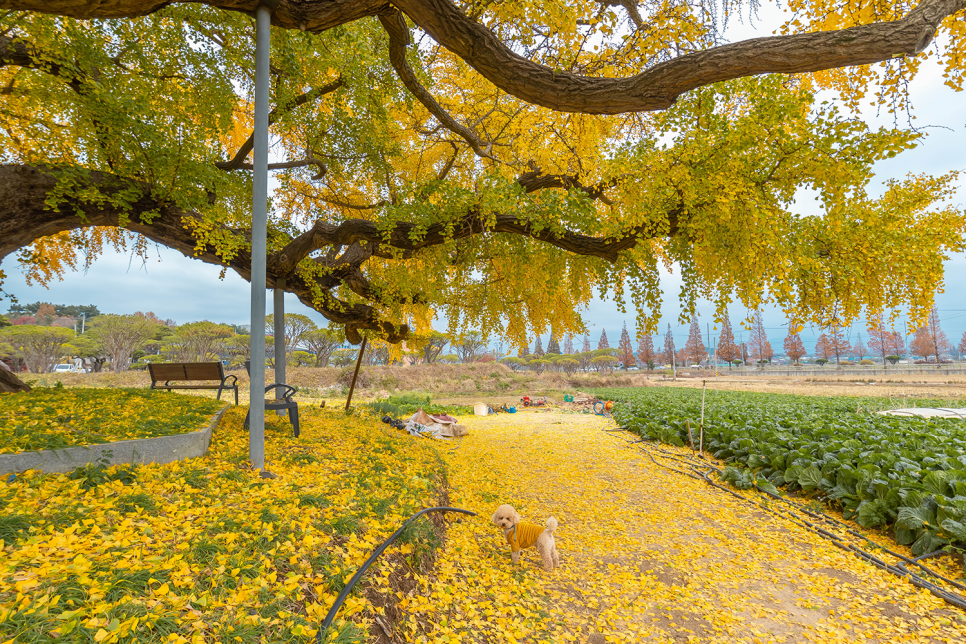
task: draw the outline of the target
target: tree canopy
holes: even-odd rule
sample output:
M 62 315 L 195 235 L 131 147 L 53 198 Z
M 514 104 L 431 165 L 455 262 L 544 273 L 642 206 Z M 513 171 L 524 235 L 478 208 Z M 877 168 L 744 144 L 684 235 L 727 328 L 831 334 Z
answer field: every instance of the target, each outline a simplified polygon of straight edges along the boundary
M 785 34 L 724 45 L 720 20 L 742 8 L 726 2 L 721 17 L 699 3 L 453 3 L 448 0 L 330 3 L 281 1 L 273 16 L 271 127 L 276 182 L 269 222 L 268 286 L 279 284 L 359 340 L 362 330 L 396 343 L 443 315 L 457 334 L 473 329 L 523 344 L 531 334 L 583 332 L 580 310 L 598 293 L 610 293 L 623 306 L 625 287 L 632 294 L 641 330 L 655 331 L 660 309 L 659 266 L 678 264 L 685 280 L 680 298 L 689 317 L 699 296 L 711 298 L 721 313 L 734 298 L 754 310 L 771 297 L 797 325 L 809 320 L 827 324 L 830 309 L 843 324 L 867 310 L 908 305 L 914 317 L 924 317 L 941 282 L 944 253 L 962 248 L 966 216 L 940 204 L 951 194 L 954 176 L 915 176 L 890 184 L 878 199 L 867 190 L 874 163 L 913 147 L 923 134 L 898 128 L 873 131 L 834 105 L 815 102 L 818 88 L 839 89 L 848 109 L 874 81 L 878 99 L 894 110 L 906 99 L 901 89 L 927 56 L 940 56 L 952 86 L 961 87 L 963 31 L 954 17 L 966 0 L 937 0 L 882 6 L 795 0 Z M 105 245 L 130 245 L 143 252 L 150 240 L 249 277 L 253 56 L 252 2 L 226 0 L 173 4 L 156 0 L 0 0 L 0 205 L 0 259 L 14 252 L 27 276 L 44 283 L 92 260 Z M 817 190 L 824 215 L 809 218 L 793 211 L 794 196 L 802 186 Z M 839 68 L 883 61 L 884 67 Z

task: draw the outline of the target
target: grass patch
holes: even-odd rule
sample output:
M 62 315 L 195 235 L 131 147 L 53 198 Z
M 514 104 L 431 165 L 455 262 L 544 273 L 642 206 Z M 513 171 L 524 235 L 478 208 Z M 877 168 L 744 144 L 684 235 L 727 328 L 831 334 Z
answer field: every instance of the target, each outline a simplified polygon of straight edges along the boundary
M 393 417 L 408 417 L 415 413 L 421 408 L 428 414 L 433 415 L 447 414 L 453 416 L 474 414 L 471 406 L 453 404 L 449 405 L 433 404 L 429 396 L 422 396 L 415 394 L 404 394 L 396 396 L 390 396 L 386 399 L 366 403 L 361 407 L 372 415 L 380 417 L 387 414 Z
M 248 456 L 248 435 L 242 426 L 245 408 L 231 409 L 214 434 L 206 457 L 168 464 L 121 467 L 86 466 L 68 475 L 28 473 L 0 486 L 0 537 L 4 542 L 4 574 L 0 581 L 0 642 L 96 642 L 100 629 L 119 642 L 163 642 L 172 634 L 190 641 L 204 622 L 205 642 L 309 642 L 331 600 L 375 548 L 407 518 L 411 508 L 432 505 L 439 491 L 423 482 L 441 468 L 432 444 L 393 432 L 370 419 L 311 409 L 302 413 L 302 436 L 295 440 L 286 419 L 267 418 L 266 460 L 277 479 L 261 479 L 239 466 Z M 364 642 L 375 611 L 365 587 L 379 580 L 366 578 L 352 594 L 358 610 L 328 635 L 328 641 Z M 385 565 L 404 569 L 398 545 L 391 548 Z M 38 561 L 44 561 L 44 575 L 38 576 Z M 197 612 L 186 614 L 186 602 Z M 293 452 L 307 455 L 293 461 Z
M 123 496 L 118 499 L 116 506 L 119 511 L 126 513 L 135 512 L 139 509 L 147 511 L 154 511 L 157 507 L 155 500 L 152 496 L 142 493 L 136 493 Z
M 31 518 L 25 515 L 19 514 L 7 514 L 0 517 L 0 537 L 6 545 L 16 543 L 24 537 L 31 526 L 35 521 Z
M 210 399 L 164 392 L 129 389 L 71 389 L 60 388 L 38 388 L 26 393 L 0 393 L 0 453 L 17 453 L 47 449 L 59 449 L 81 445 L 94 445 L 120 440 L 157 437 L 184 433 L 202 429 L 224 404 Z
M 331 504 L 324 495 L 318 494 L 304 494 L 299 497 L 299 507 L 308 507 L 323 508 Z

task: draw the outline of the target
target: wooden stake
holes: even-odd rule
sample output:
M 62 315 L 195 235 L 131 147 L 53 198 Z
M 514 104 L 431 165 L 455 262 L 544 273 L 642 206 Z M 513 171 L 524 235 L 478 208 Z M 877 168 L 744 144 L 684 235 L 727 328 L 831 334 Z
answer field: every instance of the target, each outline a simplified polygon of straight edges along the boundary
M 705 410 L 705 402 L 706 384 L 706 380 L 703 380 L 702 383 L 703 388 L 702 389 L 702 399 L 701 422 L 701 426 L 703 429 Z
M 703 431 L 705 411 L 705 402 L 706 384 L 706 380 L 703 380 L 702 399 L 701 423 L 700 428 L 700 453 L 703 457 Z
M 689 422 L 689 420 L 686 420 L 686 425 L 688 430 L 690 443 L 692 451 L 692 454 L 694 454 L 695 450 L 693 438 L 693 434 L 692 434 Z
M 367 337 L 363 337 L 355 369 L 351 383 L 345 408 L 346 413 L 349 410 L 356 381 L 367 343 Z

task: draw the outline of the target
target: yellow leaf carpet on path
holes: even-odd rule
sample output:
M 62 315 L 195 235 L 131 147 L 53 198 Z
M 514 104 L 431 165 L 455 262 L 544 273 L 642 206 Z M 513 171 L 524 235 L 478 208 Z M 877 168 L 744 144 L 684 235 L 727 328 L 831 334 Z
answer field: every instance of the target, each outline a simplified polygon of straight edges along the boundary
M 966 615 L 931 595 L 834 547 L 816 535 L 701 482 L 658 467 L 622 434 L 601 431 L 614 424 L 594 416 L 540 412 L 469 419 L 470 436 L 439 446 L 449 469 L 451 504 L 478 512 L 480 516 L 451 522 L 446 545 L 433 576 L 423 578 L 420 593 L 404 598 L 406 641 L 433 642 L 810 642 L 966 642 Z M 505 539 L 488 520 L 499 503 L 513 504 L 524 519 L 542 524 L 551 514 L 561 522 L 555 535 L 562 567 L 549 576 L 541 570 L 538 552 L 525 550 L 519 566 L 513 567 Z
M 246 408 L 232 407 L 214 433 L 211 450 L 205 457 L 164 465 L 84 470 L 79 477 L 31 472 L 0 483 L 0 642 L 193 642 L 309 642 L 339 591 L 375 548 L 417 509 L 437 504 L 441 465 L 428 440 L 414 439 L 371 419 L 303 409 L 301 438 L 295 439 L 288 421 L 272 414 L 266 418 L 266 460 L 278 478 L 265 482 L 247 468 L 248 436 L 242 426 Z M 364 589 L 349 596 L 330 635 L 344 632 L 340 642 L 364 642 L 374 619 L 418 559 L 414 553 L 426 550 L 425 531 L 400 540 L 367 574 Z

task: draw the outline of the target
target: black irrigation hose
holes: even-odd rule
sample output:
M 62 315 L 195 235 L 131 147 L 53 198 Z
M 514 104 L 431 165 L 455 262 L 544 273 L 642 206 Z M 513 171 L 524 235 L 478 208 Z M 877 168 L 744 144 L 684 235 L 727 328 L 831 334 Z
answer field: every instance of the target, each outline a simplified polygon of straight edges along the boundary
M 362 577 L 367 570 L 402 533 L 407 527 L 420 517 L 426 514 L 436 512 L 454 512 L 474 516 L 478 513 L 463 509 L 450 507 L 434 507 L 421 510 L 409 518 L 387 539 L 379 546 L 354 575 L 339 594 L 326 616 L 316 635 L 316 644 L 322 644 L 323 636 L 328 630 L 337 613 L 354 586 Z
M 755 485 L 756 490 L 784 503 L 798 511 L 814 518 L 823 520 L 901 560 L 895 564 L 890 564 L 853 544 L 846 543 L 838 536 L 807 520 L 786 511 L 781 511 L 739 494 L 733 490 L 712 481 L 709 476 L 713 470 L 721 474 L 721 470 L 710 463 L 697 461 L 696 457 L 680 456 L 654 445 L 652 449 L 661 452 L 661 457 L 688 465 L 694 474 L 660 463 L 654 458 L 651 447 L 645 447 L 645 452 L 655 464 L 665 469 L 697 479 L 702 479 L 710 485 L 794 523 L 827 539 L 834 545 L 877 567 L 907 580 L 915 586 L 927 590 L 951 605 L 966 610 L 966 598 L 946 590 L 908 570 L 906 563 L 916 565 L 928 574 L 965 591 L 965 586 L 941 575 L 922 564 L 921 560 L 943 556 L 949 554 L 942 550 L 929 553 L 911 559 L 884 547 L 851 528 L 847 524 L 825 514 L 812 511 Z M 626 443 L 646 443 L 644 438 Z M 708 469 L 704 471 L 698 469 L 698 465 Z
M 797 511 L 803 513 L 816 519 L 820 519 L 833 525 L 838 529 L 848 533 L 857 538 L 862 539 L 876 548 L 907 563 L 916 565 L 928 573 L 960 589 L 966 590 L 966 586 L 946 578 L 938 573 L 918 562 L 919 559 L 934 557 L 945 551 L 938 551 L 913 559 L 892 550 L 872 540 L 868 537 L 854 530 L 846 523 L 824 513 L 814 511 L 755 485 L 757 490 L 793 508 Z M 685 454 L 683 459 L 676 454 L 655 445 L 653 449 L 662 453 L 665 458 L 688 464 L 692 459 Z M 708 463 L 698 463 L 703 466 L 708 467 L 721 474 L 722 470 Z M 631 442 L 645 442 L 643 441 L 627 441 Z
M 755 489 L 793 508 L 797 511 L 817 519 L 822 520 L 849 534 L 866 542 L 875 548 L 900 560 L 905 563 L 898 564 L 896 570 L 901 572 L 902 577 L 912 573 L 903 564 L 912 564 L 918 567 L 928 574 L 949 584 L 961 590 L 966 590 L 966 586 L 942 575 L 921 563 L 920 560 L 949 554 L 942 550 L 936 551 L 913 559 L 892 550 L 874 541 L 853 529 L 846 523 L 824 513 L 813 511 L 803 506 L 755 485 Z M 654 448 L 668 458 L 687 464 L 687 454 L 683 460 L 673 453 L 655 446 Z M 721 474 L 721 470 L 711 465 L 702 463 L 701 465 L 708 467 Z M 825 535 L 834 536 L 822 531 Z
M 930 574 L 959 589 L 966 590 L 966 586 L 953 580 L 946 578 L 920 563 L 921 560 L 931 558 L 947 555 L 948 553 L 943 550 L 925 554 L 910 560 L 907 559 L 906 562 L 915 565 Z M 905 563 L 900 563 L 899 565 L 903 570 L 908 572 L 905 567 Z

